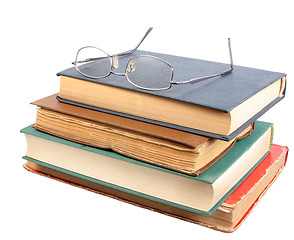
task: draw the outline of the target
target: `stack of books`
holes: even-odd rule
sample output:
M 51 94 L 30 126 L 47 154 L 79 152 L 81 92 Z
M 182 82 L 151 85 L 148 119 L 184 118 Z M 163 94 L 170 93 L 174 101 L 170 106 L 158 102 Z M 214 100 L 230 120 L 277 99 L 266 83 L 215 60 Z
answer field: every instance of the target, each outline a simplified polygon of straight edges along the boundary
M 36 123 L 21 130 L 25 134 L 28 144 L 24 167 L 29 171 L 161 213 L 225 232 L 232 232 L 238 228 L 280 173 L 286 163 L 288 148 L 273 144 L 273 124 L 256 120 L 285 96 L 286 74 L 236 66 L 233 71 L 229 74 L 193 84 L 176 85 L 167 90 L 152 91 L 136 88 L 121 76 L 111 75 L 103 79 L 94 79 L 83 76 L 74 68 L 67 69 L 59 73 L 60 79 L 60 92 L 31 103 L 37 106 Z M 225 64 L 137 50 L 133 55 L 151 55 L 165 60 L 175 67 L 175 80 L 184 80 L 196 76 L 204 75 L 212 69 L 222 69 Z M 120 65 L 126 66 L 128 58 L 124 56 L 119 59 Z

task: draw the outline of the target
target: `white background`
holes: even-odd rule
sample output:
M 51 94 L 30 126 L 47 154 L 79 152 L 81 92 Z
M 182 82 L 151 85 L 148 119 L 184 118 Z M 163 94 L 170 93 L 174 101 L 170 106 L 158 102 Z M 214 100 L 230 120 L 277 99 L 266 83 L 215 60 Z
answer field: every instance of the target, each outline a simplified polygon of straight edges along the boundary
M 293 26 L 294 18 L 290 1 L 158 1 L 66 1 L 5 1 L 0 10 L 1 30 L 0 44 L 1 108 L 1 118 L 0 229 L 0 239 L 154 239 L 158 238 L 167 239 L 228 239 L 262 239 L 288 238 L 292 235 L 293 215 L 293 131 L 293 79 L 294 73 L 293 62 L 294 50 Z M 267 113 L 260 119 L 275 123 L 274 143 L 290 147 L 288 163 L 281 175 L 241 227 L 234 234 L 225 234 L 203 227 L 146 210 L 29 173 L 21 167 L 24 162 L 21 157 L 26 153 L 25 137 L 18 131 L 35 121 L 35 107 L 30 102 L 57 92 L 59 88 L 59 80 L 55 74 L 59 71 L 70 67 L 78 48 L 87 45 L 98 46 L 111 54 L 132 48 L 151 25 L 154 29 L 142 45 L 140 49 L 223 62 L 227 62 L 227 38 L 231 36 L 234 64 L 288 73 L 288 81 L 286 98 Z

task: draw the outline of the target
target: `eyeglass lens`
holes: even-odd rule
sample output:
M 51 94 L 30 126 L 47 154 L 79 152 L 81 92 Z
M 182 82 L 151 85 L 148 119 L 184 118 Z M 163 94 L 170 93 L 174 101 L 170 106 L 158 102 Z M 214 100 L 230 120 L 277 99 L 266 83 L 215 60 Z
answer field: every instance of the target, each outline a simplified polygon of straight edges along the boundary
M 169 65 L 162 61 L 156 58 L 149 56 L 139 56 L 130 59 L 127 66 L 126 71 L 126 76 L 131 83 L 137 86 L 142 88 L 156 90 L 169 88 L 171 83 L 170 83 L 172 76 L 172 69 Z
M 111 58 L 105 53 L 101 50 L 97 48 L 93 47 L 86 47 L 81 49 L 80 49 L 79 53 L 78 51 L 76 62 L 77 60 L 77 68 L 80 73 L 89 77 L 97 78 L 101 78 L 105 77 L 110 74 L 111 66 Z

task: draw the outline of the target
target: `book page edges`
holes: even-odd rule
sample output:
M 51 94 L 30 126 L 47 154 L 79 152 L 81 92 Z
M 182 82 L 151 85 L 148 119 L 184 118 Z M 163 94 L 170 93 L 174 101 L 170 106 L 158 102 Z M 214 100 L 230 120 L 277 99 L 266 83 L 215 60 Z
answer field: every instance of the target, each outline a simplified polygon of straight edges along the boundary
M 214 189 L 213 193 L 214 193 L 213 199 L 211 205 L 215 205 L 222 197 L 222 192 L 229 192 L 232 187 L 236 184 L 238 184 L 238 180 L 236 180 L 240 177 L 235 175 L 236 169 L 247 169 L 243 173 L 241 178 L 249 172 L 255 166 L 259 159 L 263 158 L 268 151 L 271 144 L 272 138 L 272 127 L 266 131 L 256 142 L 250 149 L 243 154 L 240 158 L 246 158 L 246 161 L 237 161 L 226 171 L 215 181 L 212 185 Z M 236 182 L 233 186 L 227 183 L 228 179 L 232 182 Z M 258 160 L 254 163 L 256 156 L 258 156 Z M 254 154 L 251 153 L 254 152 Z
M 275 100 L 275 99 L 283 97 L 283 95 L 285 88 L 286 84 L 285 83 L 285 77 L 283 77 L 270 85 L 250 98 L 245 101 L 230 111 L 231 124 L 230 127 L 229 134 L 233 132 L 241 126 L 245 119 L 246 121 L 251 118 L 257 113 L 267 106 L 269 104 Z

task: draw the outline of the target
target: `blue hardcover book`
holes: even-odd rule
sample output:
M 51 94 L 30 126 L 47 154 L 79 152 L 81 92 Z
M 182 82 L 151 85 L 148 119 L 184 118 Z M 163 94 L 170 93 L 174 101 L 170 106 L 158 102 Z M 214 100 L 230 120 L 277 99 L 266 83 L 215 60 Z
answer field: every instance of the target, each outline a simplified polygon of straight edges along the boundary
M 99 79 L 88 78 L 78 72 L 75 67 L 64 70 L 56 74 L 60 77 L 60 92 L 57 98 L 61 102 L 92 109 L 129 118 L 214 138 L 229 140 L 235 137 L 285 96 L 286 74 L 239 66 L 234 66 L 233 72 L 227 74 L 196 83 L 188 84 L 174 85 L 167 90 L 153 91 L 138 88 L 129 83 L 125 77 L 112 74 L 105 78 Z M 162 59 L 170 64 L 174 70 L 174 81 L 182 81 L 221 72 L 229 68 L 227 64 L 157 53 L 138 50 L 130 55 L 118 57 L 120 66 L 113 71 L 123 73 L 130 58 L 139 55 L 151 55 Z

